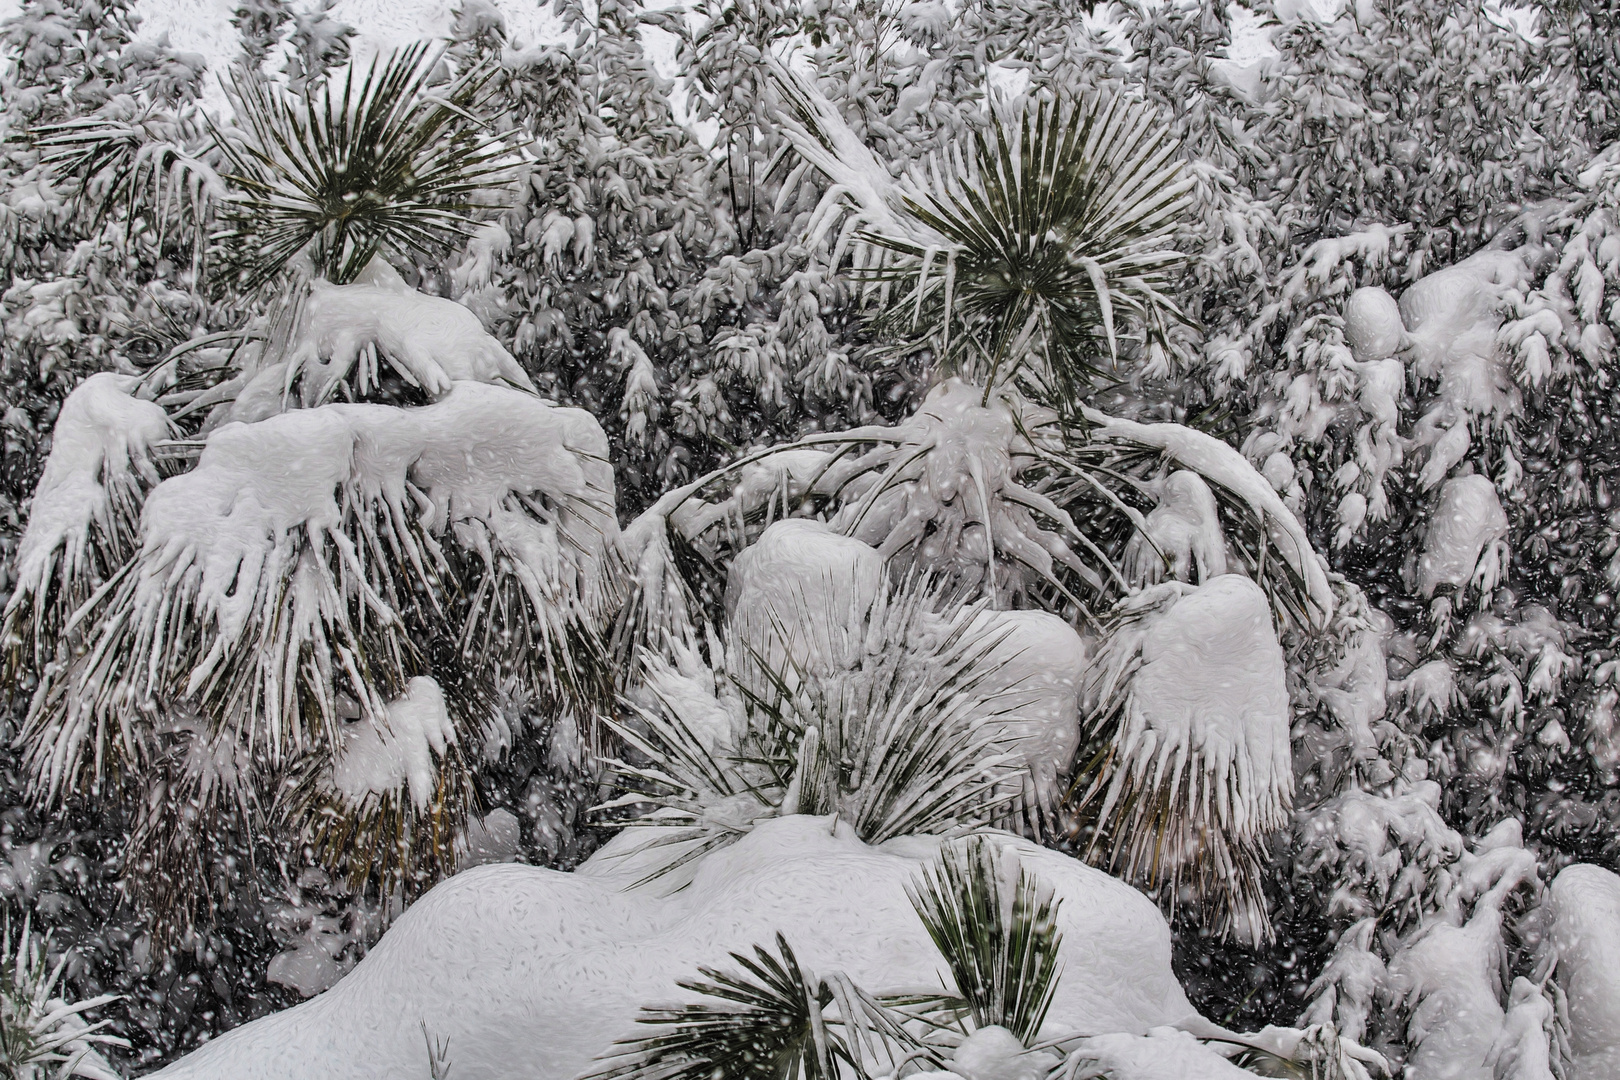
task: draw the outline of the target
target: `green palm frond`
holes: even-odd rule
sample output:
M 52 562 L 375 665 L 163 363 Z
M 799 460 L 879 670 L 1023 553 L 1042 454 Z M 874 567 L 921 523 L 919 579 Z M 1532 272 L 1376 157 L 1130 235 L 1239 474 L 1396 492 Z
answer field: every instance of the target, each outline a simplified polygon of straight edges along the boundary
M 1000 1025 L 1028 1046 L 1032 1045 L 1052 1004 L 1058 984 L 1060 932 L 1055 924 L 1059 901 L 1023 868 L 1014 850 L 998 852 L 991 840 L 981 836 L 943 848 L 938 861 L 925 869 L 920 884 L 907 890 L 935 945 L 943 955 L 976 1028 Z
M 973 155 L 950 170 L 935 166 L 931 185 L 905 198 L 908 214 L 933 236 L 893 235 L 865 228 L 857 238 L 890 254 L 881 267 L 864 276 L 885 286 L 878 324 L 890 333 L 933 345 L 948 367 L 969 373 L 989 388 L 1008 380 L 1072 414 L 1088 395 L 1093 377 L 1117 360 L 1124 326 L 1135 325 L 1144 339 L 1159 338 L 1179 312 L 1167 292 L 1185 259 L 1170 248 L 1172 235 L 1187 207 L 1189 184 L 1182 176 L 1176 144 L 1146 105 L 1116 97 L 1068 107 L 1043 101 L 974 134 Z
M 238 72 L 228 83 L 241 131 L 215 131 L 227 181 L 237 190 L 221 209 L 225 227 L 218 235 L 241 286 L 250 291 L 274 278 L 294 257 L 307 250 L 317 272 L 337 285 L 352 282 L 376 255 L 435 254 L 466 230 L 485 190 L 506 174 L 506 149 L 485 133 L 476 115 L 489 96 L 495 69 L 486 63 L 438 90 L 427 85 L 442 52 L 420 44 L 375 59 L 363 75 L 351 70 L 340 89 L 327 85 L 318 101 L 299 98 L 263 80 Z
M 834 1080 L 847 1075 L 863 1078 L 911 1053 L 940 1064 L 879 1002 L 840 974 L 818 979 L 802 968 L 783 934 L 777 933 L 775 954 L 756 944 L 754 957 L 731 953 L 742 974 L 700 967 L 703 978 L 677 984 L 716 1001 L 643 1009 L 638 1023 L 658 1028 L 660 1032 L 620 1041 L 598 1069 L 586 1075 L 592 1080 Z
M 804 161 L 831 182 L 809 224 L 809 240 L 818 244 L 841 219 L 835 258 L 854 240 L 854 271 L 879 298 L 875 321 L 901 352 L 930 348 L 944 365 L 983 383 L 986 400 L 997 384 L 1011 383 L 1075 419 L 1102 364 L 1118 362 L 1122 341 L 1135 339 L 1141 348 L 1159 348 L 1171 321 L 1183 318 L 1168 294 L 1186 259 L 1171 248 L 1174 231 L 1190 208 L 1192 180 L 1182 172 L 1178 145 L 1152 105 L 1117 95 L 1074 104 L 1037 101 L 993 120 L 989 135 L 976 131 L 970 155 L 930 161 L 928 171 L 896 181 L 815 87 L 778 62 L 770 70 L 786 110 L 778 112 L 784 134 Z

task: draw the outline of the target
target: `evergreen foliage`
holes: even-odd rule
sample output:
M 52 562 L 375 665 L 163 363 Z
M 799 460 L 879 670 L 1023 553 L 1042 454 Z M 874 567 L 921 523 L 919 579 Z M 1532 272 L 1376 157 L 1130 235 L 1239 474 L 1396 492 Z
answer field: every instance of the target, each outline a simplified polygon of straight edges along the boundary
M 140 379 L 168 398 L 180 435 L 128 496 L 189 465 L 208 415 L 298 316 L 274 292 L 300 252 L 332 283 L 354 282 L 379 253 L 411 288 L 470 309 L 542 393 L 602 419 L 622 518 L 778 442 L 858 460 L 834 490 L 780 476 L 770 506 L 728 495 L 741 540 L 664 533 L 694 620 L 717 616 L 728 558 L 773 518 L 890 500 L 918 513 L 889 556 L 945 566 L 959 585 L 1095 625 L 1128 589 L 1194 571 L 1140 533 L 1182 460 L 1107 423 L 1180 421 L 1227 445 L 1268 484 L 1264 509 L 1211 482 L 1238 563 L 1266 585 L 1289 661 L 1295 784 L 1292 833 L 1245 852 L 1277 942 L 1238 948 L 1180 919 L 1179 958 L 1200 1008 L 1238 1024 L 1325 1022 L 1402 1062 L 1415 1048 L 1414 1001 L 1356 980 L 1406 963 L 1423 932 L 1477 903 L 1451 886 L 1504 819 L 1516 819 L 1538 872 L 1492 878 L 1507 897 L 1503 971 L 1533 976 L 1539 881 L 1569 862 L 1620 859 L 1617 627 L 1620 460 L 1612 406 L 1620 265 L 1620 111 L 1611 6 L 1599 0 L 1533 5 L 1531 35 L 1479 4 L 1368 0 L 1324 21 L 1223 2 L 1093 5 L 1050 0 L 963 5 L 705 0 L 687 18 L 621 1 L 559 5 L 571 42 L 512 42 L 492 8 L 467 0 L 444 50 L 424 45 L 345 78 L 351 33 L 322 6 L 245 3 L 234 123 L 202 112 L 203 61 L 144 39 L 123 0 L 30 0 L 0 30 L 10 67 L 0 85 L 0 324 L 0 552 L 14 588 L 17 546 L 65 397 L 94 373 Z M 309 787 L 197 790 L 209 744 L 188 721 L 154 733 L 144 785 L 117 771 L 46 811 L 30 802 L 20 751 L 6 752 L 0 850 L 42 850 L 38 880 L 0 888 L 82 957 L 60 976 L 79 998 L 126 995 L 105 1007 L 134 1067 L 165 1060 L 213 1032 L 291 1000 L 263 974 L 277 951 L 352 964 L 407 896 L 396 863 L 347 879 L 330 856 L 359 834 L 388 845 L 413 830 L 402 799 L 346 819 Z M 702 827 L 703 799 L 768 791 L 822 812 L 852 804 L 825 752 L 848 710 L 784 670 L 743 709 L 758 727 L 746 767 L 690 755 L 665 701 L 603 677 L 606 644 L 590 641 L 586 699 L 624 701 L 605 727 L 626 759 L 607 774 L 558 703 L 574 686 L 483 709 L 476 743 L 441 758 L 448 807 L 511 811 L 526 860 L 571 866 L 596 842 L 583 809 L 613 799 L 683 810 L 682 828 Z M 1386 356 L 1360 349 L 1349 304 L 1368 285 L 1400 295 L 1427 275 L 1481 253 L 1517 267 L 1494 302 L 1501 321 L 1471 386 L 1411 339 Z M 918 407 L 945 369 L 976 377 L 981 409 L 1009 382 L 1027 427 L 979 457 L 1008 464 L 996 502 L 1021 505 L 1018 531 L 936 478 L 961 448 L 924 430 Z M 1422 554 L 1453 480 L 1487 479 L 1507 525 L 1465 580 L 1424 586 Z M 898 201 L 845 236 L 827 206 L 859 203 L 794 135 L 809 119 L 843 132 Z M 704 983 L 738 1008 L 767 1010 L 812 986 L 783 943 Z M 155 894 L 132 910 L 116 884 L 162 859 L 208 889 L 195 927 L 153 939 Z M 1330 564 L 1333 616 L 1267 526 L 1280 506 Z M 81 590 L 50 599 L 59 628 L 116 572 L 131 537 L 107 534 Z M 356 373 L 330 392 L 393 407 L 427 400 L 380 360 L 375 384 Z M 1268 22 L 1276 55 L 1242 71 L 1225 54 L 1251 12 Z M 950 711 L 900 679 L 878 701 L 913 718 Z M 767 60 L 793 46 L 818 100 L 806 105 Z M 481 622 L 503 678 L 538 685 L 491 622 Z M 8 682 L 7 743 L 21 731 L 37 671 Z M 659 74 L 644 49 L 649 32 L 674 38 L 679 79 Z M 419 886 L 455 863 L 453 828 L 435 838 Z M 1049 572 L 1013 568 L 1012 545 L 1034 537 Z M 270 839 L 259 825 L 275 816 L 326 827 Z M 808 1071 L 826 1065 L 802 1038 L 781 1049 Z M 190 803 L 204 827 L 175 834 L 171 810 Z M 977 745 L 947 722 L 935 754 Z

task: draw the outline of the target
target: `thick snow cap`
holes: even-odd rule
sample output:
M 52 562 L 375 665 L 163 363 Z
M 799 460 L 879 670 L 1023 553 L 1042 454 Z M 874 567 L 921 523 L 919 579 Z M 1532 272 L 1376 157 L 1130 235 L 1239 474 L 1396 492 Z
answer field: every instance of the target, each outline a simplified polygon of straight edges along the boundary
M 1474 474 L 1448 480 L 1442 489 L 1439 505 L 1430 522 L 1429 533 L 1419 567 L 1421 594 L 1430 598 L 1442 584 L 1464 589 L 1474 577 L 1482 556 L 1489 546 L 1505 539 L 1508 531 L 1508 522 L 1492 482 L 1488 477 Z
M 627 885 L 642 871 L 618 862 L 609 873 L 571 874 L 513 864 L 481 867 L 443 882 L 410 908 L 362 962 L 332 989 L 310 1001 L 231 1031 L 156 1075 L 169 1079 L 298 1080 L 328 1076 L 357 1080 L 392 1080 L 425 1072 L 423 1022 L 433 1040 L 448 1041 L 457 1076 L 471 1080 L 572 1080 L 617 1039 L 633 1033 L 640 1006 L 692 999 L 674 984 L 704 966 L 735 968 L 727 953 L 748 952 L 783 931 L 803 965 L 818 975 L 841 971 L 870 992 L 937 989 L 950 976 L 904 892 L 941 841 L 912 837 L 869 848 L 828 818 L 794 816 L 761 823 L 734 846 L 706 857 L 692 886 L 666 899 Z M 1045 1030 L 1142 1034 L 1165 1025 L 1203 1026 L 1171 972 L 1169 928 L 1151 903 L 1135 890 L 1075 860 L 1010 836 L 1003 839 L 1057 896 L 1063 972 Z
M 1575 1060 L 1568 1080 L 1609 1080 L 1620 1075 L 1620 876 L 1598 866 L 1577 863 L 1562 870 L 1550 885 L 1554 940 L 1558 953 L 1558 980 L 1568 1000 L 1571 1048 Z
M 1407 337 L 1397 302 L 1387 291 L 1376 287 L 1363 287 L 1352 293 L 1344 309 L 1345 334 L 1355 360 L 1364 363 L 1386 359 L 1400 350 Z
M 836 533 L 817 521 L 787 520 L 771 524 L 756 542 L 736 557 L 728 579 L 727 607 L 732 638 L 751 653 L 739 659 L 765 663 L 781 675 L 786 664 L 807 675 L 827 674 L 848 668 L 864 646 L 865 619 L 879 595 L 885 574 L 883 556 L 864 542 Z

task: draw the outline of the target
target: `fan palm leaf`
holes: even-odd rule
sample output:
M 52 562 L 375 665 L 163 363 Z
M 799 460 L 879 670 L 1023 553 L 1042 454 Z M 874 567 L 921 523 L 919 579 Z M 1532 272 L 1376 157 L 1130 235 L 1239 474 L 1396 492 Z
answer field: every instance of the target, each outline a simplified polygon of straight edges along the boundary
M 1026 1046 L 1033 1044 L 1058 989 L 1060 933 L 1055 922 L 1059 901 L 1022 867 L 1015 851 L 998 851 L 989 839 L 979 836 L 943 848 L 938 861 L 925 869 L 919 884 L 907 891 L 932 940 L 945 959 L 975 1027 L 1004 1026 Z
M 801 966 L 783 934 L 777 933 L 775 954 L 756 944 L 754 957 L 731 953 L 742 974 L 700 967 L 702 978 L 677 983 L 714 1001 L 643 1009 L 638 1022 L 658 1028 L 660 1032 L 620 1041 L 598 1069 L 588 1074 L 589 1080 L 834 1080 L 850 1074 L 864 1079 L 911 1052 L 940 1064 L 878 1001 L 839 974 L 818 979 Z
M 470 213 L 486 204 L 483 192 L 506 173 L 505 148 L 484 133 L 476 114 L 489 95 L 494 67 L 477 66 L 438 92 L 428 86 L 442 52 L 420 44 L 375 59 L 362 76 L 351 71 L 340 89 L 327 85 L 318 101 L 301 99 L 267 82 L 238 73 L 228 83 L 240 130 L 214 130 L 226 181 L 236 189 L 221 208 L 225 228 L 218 234 L 241 286 L 250 291 L 273 279 L 296 256 L 307 251 L 317 272 L 336 285 L 352 282 L 376 255 L 433 254 L 470 227 Z
M 781 120 L 797 152 L 832 182 L 810 225 L 816 242 L 840 219 L 846 221 L 834 257 L 851 241 L 867 252 L 856 257 L 855 270 L 877 296 L 876 323 L 907 351 L 930 347 L 946 366 L 982 382 L 986 401 L 996 385 L 1012 382 L 1075 419 L 1101 363 L 1119 360 L 1121 341 L 1134 335 L 1144 346 L 1163 337 L 1170 321 L 1182 318 L 1168 292 L 1185 259 L 1170 247 L 1174 231 L 1190 205 L 1191 179 L 1182 174 L 1179 147 L 1149 105 L 1118 96 L 1076 104 L 1031 102 L 973 135 L 972 151 L 895 181 L 816 90 L 783 65 L 771 69 L 788 108 Z
M 1183 258 L 1168 247 L 1190 190 L 1180 174 L 1175 144 L 1141 104 L 1116 98 L 1074 107 L 1040 102 L 974 135 L 974 153 L 954 171 L 935 169 L 930 187 L 904 199 L 910 216 L 944 240 L 946 257 L 941 271 L 931 274 L 930 244 L 865 228 L 856 237 L 893 255 L 869 277 L 890 286 L 878 319 L 885 328 L 933 343 L 948 366 L 975 374 L 989 389 L 1005 378 L 1033 386 L 1041 399 L 1071 407 L 1083 398 L 1101 363 L 1118 359 L 1121 323 L 1130 318 L 1148 334 L 1162 336 L 1167 319 L 1179 314 L 1166 292 Z
M 137 115 L 120 114 L 116 104 L 92 116 L 42 126 L 29 133 L 29 139 L 41 152 L 42 164 L 77 186 L 77 195 L 90 209 L 93 221 L 119 220 L 128 235 L 139 221 L 147 221 L 160 240 L 173 229 L 178 239 L 190 234 L 199 252 L 205 245 L 204 224 L 215 205 L 226 196 L 226 185 L 210 162 L 208 138 L 193 114 L 172 114 L 150 105 Z

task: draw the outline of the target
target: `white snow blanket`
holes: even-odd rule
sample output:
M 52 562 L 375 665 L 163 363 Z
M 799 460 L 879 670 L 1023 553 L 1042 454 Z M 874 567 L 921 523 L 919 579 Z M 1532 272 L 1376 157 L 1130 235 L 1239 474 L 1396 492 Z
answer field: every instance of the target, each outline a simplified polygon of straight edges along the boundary
M 983 611 L 976 615 L 969 631 L 975 638 L 994 642 L 980 664 L 986 673 L 979 689 L 988 696 L 995 711 L 982 722 L 996 725 L 998 745 L 1021 756 L 1028 767 L 1034 803 L 1045 813 L 1054 810 L 1060 799 L 1065 775 L 1078 748 L 1080 737 L 1079 692 L 1089 653 L 1088 644 L 1065 620 L 1046 612 L 1024 610 L 1018 611 Z
M 1574 1058 L 1567 1080 L 1609 1080 L 1620 1075 L 1620 876 L 1597 866 L 1577 863 L 1562 870 L 1550 885 L 1554 940 L 1558 953 L 1558 980 L 1567 998 L 1570 1024 L 1570 1045 Z
M 674 984 L 703 965 L 734 968 L 728 956 L 785 934 L 802 964 L 817 974 L 842 971 L 871 992 L 937 988 L 950 977 L 903 890 L 938 851 L 938 839 L 904 838 L 873 849 L 827 818 L 794 816 L 763 822 L 737 844 L 705 858 L 691 887 L 667 898 L 625 887 L 640 871 L 625 858 L 606 868 L 596 860 L 572 874 L 513 864 L 475 868 L 440 884 L 406 912 L 365 960 L 326 994 L 225 1034 L 156 1075 L 169 1080 L 396 1080 L 428 1072 L 422 1023 L 434 1040 L 447 1040 L 456 1080 L 572 1080 L 615 1040 L 633 1033 L 639 1006 L 692 999 Z M 1151 902 L 1128 886 L 1070 858 L 1009 836 L 1025 865 L 1059 896 L 1063 972 L 1046 1030 L 1139 1035 L 1168 1024 L 1206 1029 L 1171 972 L 1170 930 Z

